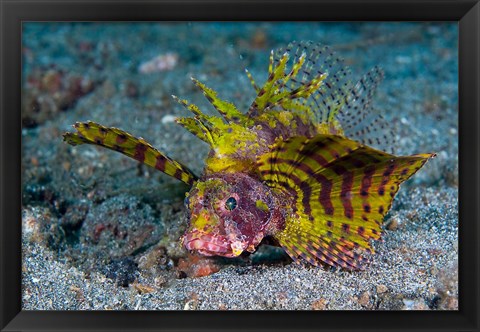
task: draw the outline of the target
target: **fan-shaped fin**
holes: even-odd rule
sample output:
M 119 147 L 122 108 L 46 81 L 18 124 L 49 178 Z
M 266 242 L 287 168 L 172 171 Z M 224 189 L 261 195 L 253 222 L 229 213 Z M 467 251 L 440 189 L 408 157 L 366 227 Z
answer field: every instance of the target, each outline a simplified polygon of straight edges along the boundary
M 258 92 L 257 97 L 250 107 L 249 115 L 254 116 L 265 110 L 277 107 L 284 110 L 298 110 L 303 111 L 308 110 L 312 115 L 312 121 L 321 122 L 327 122 L 332 119 L 340 104 L 341 98 L 344 93 L 342 87 L 347 85 L 350 71 L 328 46 L 324 46 L 309 42 L 292 42 L 284 49 L 278 49 L 270 55 L 269 76 L 265 84 Z
M 318 135 L 310 139 L 303 137 L 294 137 L 276 144 L 270 152 L 259 157 L 257 162 L 262 179 L 270 186 L 293 194 L 295 202 L 295 213 L 288 218 L 285 229 L 274 235 L 287 252 L 302 257 L 308 261 L 319 260 L 331 265 L 337 265 L 347 268 L 358 268 L 361 262 L 357 250 L 371 250 L 370 239 L 379 239 L 384 215 L 388 212 L 400 184 L 406 180 L 422 167 L 435 154 L 421 154 L 403 157 L 399 157 L 377 150 L 340 136 L 330 135 Z
M 292 42 L 285 49 L 281 48 L 270 54 L 269 76 L 263 87 L 258 88 L 250 74 L 246 72 L 258 94 L 247 115 L 256 116 L 269 109 L 275 109 L 294 112 L 298 114 L 306 114 L 312 123 L 327 124 L 321 128 L 332 128 L 331 134 L 342 132 L 345 136 L 387 151 L 393 152 L 394 140 L 393 128 L 385 121 L 382 115 L 374 110 L 372 106 L 372 100 L 377 87 L 382 80 L 384 75 L 382 70 L 378 67 L 374 67 L 358 81 L 354 80 L 350 70 L 343 60 L 334 53 L 330 47 L 310 42 Z

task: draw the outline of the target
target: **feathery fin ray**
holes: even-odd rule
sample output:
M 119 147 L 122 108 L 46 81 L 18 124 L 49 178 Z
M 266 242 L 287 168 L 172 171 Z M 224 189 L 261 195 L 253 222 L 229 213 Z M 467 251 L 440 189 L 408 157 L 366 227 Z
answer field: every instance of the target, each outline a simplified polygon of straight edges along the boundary
M 373 68 L 358 81 L 354 79 L 350 69 L 341 58 L 336 55 L 329 46 L 321 45 L 311 42 L 292 42 L 285 48 L 278 49 L 270 54 L 269 71 L 269 76 L 262 87 L 257 87 L 250 73 L 246 72 L 257 93 L 257 97 L 251 105 L 247 115 L 254 117 L 271 109 L 275 109 L 300 113 L 304 113 L 315 123 L 325 124 L 334 128 L 336 132 L 342 132 L 345 136 L 393 153 L 393 149 L 395 138 L 393 131 L 381 114 L 372 107 L 372 99 L 378 85 L 384 77 L 383 71 L 377 66 Z

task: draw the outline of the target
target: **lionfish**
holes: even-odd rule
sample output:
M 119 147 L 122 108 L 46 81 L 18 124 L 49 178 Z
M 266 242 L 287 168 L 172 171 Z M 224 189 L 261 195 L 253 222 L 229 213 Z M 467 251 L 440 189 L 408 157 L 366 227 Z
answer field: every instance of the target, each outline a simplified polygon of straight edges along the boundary
M 354 84 L 351 78 L 351 71 L 329 47 L 309 42 L 292 42 L 286 48 L 271 52 L 269 59 L 268 77 L 263 86 L 257 85 L 247 69 L 246 73 L 256 93 L 256 97 L 246 112 L 239 111 L 233 103 L 220 99 L 215 91 L 192 77 L 193 81 L 221 116 L 211 116 L 204 113 L 195 105 L 173 96 L 175 100 L 193 113 L 194 117 L 179 117 L 175 121 L 211 147 L 202 175 L 198 177 L 190 169 L 156 149 L 146 141 L 117 128 L 103 126 L 93 122 L 77 123 L 73 125 L 77 132 L 64 134 L 64 140 L 72 145 L 92 144 L 112 149 L 154 168 L 191 186 L 190 191 L 186 193 L 185 203 L 189 216 L 189 225 L 181 241 L 186 249 L 207 256 L 237 257 L 244 252 L 252 253 L 265 237 L 272 239 L 295 261 L 305 261 L 316 266 L 327 265 L 353 270 L 363 269 L 367 252 L 373 253 L 372 242 L 381 238 L 383 218 L 390 208 L 401 183 L 408 179 L 423 166 L 433 153 L 399 156 L 371 147 L 375 144 L 388 141 L 390 136 L 385 133 L 386 121 L 372 110 L 372 97 L 384 73 L 376 66 Z

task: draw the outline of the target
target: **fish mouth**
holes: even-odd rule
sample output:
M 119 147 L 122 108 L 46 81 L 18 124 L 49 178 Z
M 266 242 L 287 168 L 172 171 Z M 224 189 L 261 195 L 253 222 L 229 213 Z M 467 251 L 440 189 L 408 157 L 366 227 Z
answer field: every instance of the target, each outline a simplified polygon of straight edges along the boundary
M 225 236 L 216 234 L 212 234 L 204 233 L 200 231 L 194 231 L 186 234 L 183 238 L 183 244 L 187 250 L 194 250 L 205 256 L 210 256 L 237 257 L 240 253 L 236 250 L 232 250 L 231 242 Z

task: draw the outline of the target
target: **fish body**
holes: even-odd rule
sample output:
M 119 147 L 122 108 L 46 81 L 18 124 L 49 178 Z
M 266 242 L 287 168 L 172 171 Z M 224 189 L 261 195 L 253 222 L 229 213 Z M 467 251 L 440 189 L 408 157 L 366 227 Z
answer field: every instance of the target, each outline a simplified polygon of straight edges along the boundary
M 254 252 L 265 236 L 273 237 L 294 261 L 302 260 L 314 265 L 326 264 L 351 269 L 362 269 L 363 251 L 372 251 L 371 241 L 381 237 L 383 218 L 390 208 L 401 183 L 418 171 L 434 154 L 419 154 L 408 156 L 399 156 L 374 148 L 369 145 L 388 141 L 385 122 L 381 116 L 371 110 L 371 101 L 376 87 L 384 75 L 379 68 L 374 68 L 357 82 L 353 84 L 349 70 L 329 47 L 307 42 L 293 43 L 286 48 L 271 53 L 267 81 L 260 87 L 247 72 L 257 96 L 246 112 L 239 111 L 234 104 L 219 98 L 216 92 L 194 79 L 194 81 L 221 116 L 209 116 L 200 111 L 198 107 L 174 96 L 172 96 L 195 116 L 178 118 L 176 122 L 209 145 L 211 149 L 206 159 L 203 174 L 199 177 L 186 167 L 157 150 L 144 140 L 133 136 L 119 129 L 102 126 L 93 122 L 74 124 L 77 132 L 64 134 L 64 140 L 73 145 L 88 143 L 113 149 L 191 185 L 184 201 L 189 215 L 189 226 L 181 240 L 186 249 L 208 256 L 236 257 L 245 252 Z

